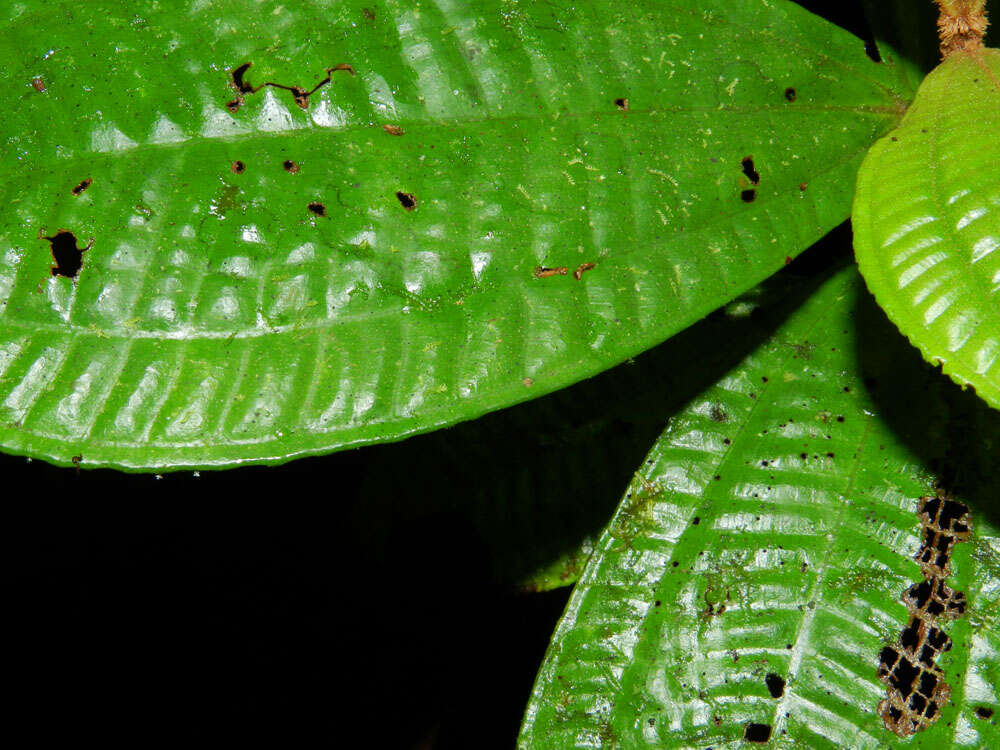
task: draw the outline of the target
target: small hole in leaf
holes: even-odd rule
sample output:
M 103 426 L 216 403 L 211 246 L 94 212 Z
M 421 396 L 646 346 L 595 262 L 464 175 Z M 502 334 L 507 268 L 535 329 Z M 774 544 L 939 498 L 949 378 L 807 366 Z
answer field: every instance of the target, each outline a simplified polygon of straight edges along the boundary
M 785 89 L 784 95 L 787 101 L 792 102 L 796 101 L 797 97 L 796 89 L 792 87 L 789 87 Z
M 246 167 L 244 163 L 240 160 L 234 160 L 231 165 L 231 171 L 235 174 L 240 174 L 244 172 Z
M 326 215 L 326 211 L 325 207 L 322 203 L 316 202 L 311 202 L 308 206 L 309 211 L 318 216 L 322 217 Z
M 775 673 L 768 673 L 765 678 L 765 683 L 772 698 L 776 699 L 783 696 L 786 684 L 784 679 L 779 675 Z
M 752 156 L 743 157 L 741 164 L 743 172 L 752 185 L 758 185 L 760 182 L 760 175 L 755 168 L 754 162 Z
M 770 724 L 748 723 L 745 727 L 744 738 L 746 741 L 756 743 L 765 743 L 769 741 L 771 736 L 772 728 Z
M 993 709 L 986 707 L 981 706 L 976 708 L 976 713 L 979 718 L 984 720 L 992 718 L 994 711 Z
M 741 197 L 742 201 L 746 203 L 751 203 L 755 201 L 756 195 L 756 190 L 752 189 L 749 189 L 741 191 Z
M 73 188 L 71 192 L 74 196 L 78 196 L 88 188 L 93 182 L 92 178 L 86 178 Z
M 629 108 L 629 100 L 626 98 L 618 98 L 614 100 L 614 102 L 617 108 L 626 112 Z
M 282 165 L 284 170 L 288 172 L 293 174 L 299 172 L 299 165 L 295 161 L 289 160 L 285 160 Z
M 55 236 L 43 238 L 49 241 L 53 258 L 55 263 L 51 270 L 53 276 L 62 276 L 72 279 L 77 277 L 82 266 L 84 252 L 89 249 L 90 245 L 82 249 L 77 247 L 77 237 L 71 232 L 60 230 Z
M 406 211 L 411 211 L 416 207 L 417 203 L 416 197 L 412 194 L 399 191 L 396 192 L 396 196 L 400 203 Z
M 242 94 L 253 93 L 254 89 L 251 85 L 244 81 L 243 78 L 247 70 L 251 67 L 252 63 L 248 62 L 237 67 L 231 72 L 232 84 L 234 88 Z

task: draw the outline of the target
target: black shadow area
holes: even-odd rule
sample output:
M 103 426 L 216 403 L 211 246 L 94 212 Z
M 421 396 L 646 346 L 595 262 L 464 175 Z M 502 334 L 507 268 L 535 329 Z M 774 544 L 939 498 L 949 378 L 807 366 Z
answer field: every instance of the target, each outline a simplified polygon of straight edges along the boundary
M 925 468 L 929 479 L 947 491 L 956 493 L 969 502 L 973 517 L 985 516 L 994 524 L 1000 524 L 1000 498 L 996 495 L 1000 481 L 1000 413 L 981 400 L 972 389 L 962 389 L 937 368 L 924 361 L 919 351 L 909 343 L 878 306 L 873 297 L 866 292 L 858 297 L 855 314 L 858 325 L 858 357 L 867 387 L 878 413 L 904 442 Z

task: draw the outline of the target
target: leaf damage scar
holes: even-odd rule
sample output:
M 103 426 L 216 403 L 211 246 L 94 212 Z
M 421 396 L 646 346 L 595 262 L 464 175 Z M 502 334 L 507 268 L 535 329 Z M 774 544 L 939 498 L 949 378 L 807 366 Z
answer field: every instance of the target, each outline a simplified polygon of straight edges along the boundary
M 925 580 L 909 587 L 902 598 L 910 614 L 909 623 L 900 634 L 897 644 L 882 649 L 879 659 L 878 676 L 888 687 L 887 697 L 879 703 L 878 712 L 886 728 L 901 737 L 908 737 L 930 726 L 940 715 L 942 706 L 951 699 L 951 687 L 944 682 L 943 670 L 936 664 L 937 656 L 952 648 L 952 641 L 941 627 L 945 622 L 962 616 L 966 610 L 966 596 L 945 585 L 954 544 L 967 540 L 971 532 L 970 508 L 939 492 L 936 496 L 922 498 L 919 510 L 923 537 L 922 546 L 917 555 Z
M 252 63 L 247 62 L 232 70 L 230 74 L 232 79 L 230 84 L 237 92 L 237 96 L 226 104 L 227 109 L 232 113 L 236 113 L 245 102 L 245 96 L 257 92 L 266 87 L 271 87 L 292 92 L 295 103 L 302 109 L 307 109 L 309 105 L 309 97 L 318 90 L 331 82 L 333 72 L 344 71 L 356 75 L 353 67 L 347 63 L 342 63 L 325 70 L 326 76 L 311 89 L 307 90 L 299 86 L 291 86 L 269 81 L 255 87 L 245 80 L 245 76 Z

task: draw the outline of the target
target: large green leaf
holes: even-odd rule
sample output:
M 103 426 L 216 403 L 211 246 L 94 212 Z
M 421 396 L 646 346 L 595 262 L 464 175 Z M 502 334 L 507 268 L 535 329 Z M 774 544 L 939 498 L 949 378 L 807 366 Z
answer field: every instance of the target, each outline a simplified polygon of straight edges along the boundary
M 973 538 L 954 545 L 947 585 L 967 595 L 968 611 L 950 624 L 937 620 L 954 645 L 934 658 L 952 692 L 936 721 L 906 744 L 926 747 L 995 747 L 1000 739 L 994 720 L 1000 669 L 997 609 L 1000 587 L 996 455 L 1000 442 L 1000 417 L 923 364 L 872 303 L 853 269 L 837 274 L 754 353 L 672 419 L 634 479 L 575 590 L 539 675 L 520 739 L 523 748 L 734 747 L 770 732 L 773 746 L 818 748 L 903 746 L 876 713 L 888 690 L 878 673 L 883 648 L 897 645 L 909 616 L 901 595 L 925 576 L 913 556 L 922 547 L 919 498 L 934 495 L 939 481 L 972 509 Z
M 859 175 L 854 211 L 855 242 L 859 266 L 878 303 L 928 360 L 937 363 L 958 383 L 973 386 L 989 404 L 1000 408 L 1000 252 L 1000 185 L 1000 51 L 988 50 L 952 55 L 928 76 L 899 128 L 876 145 L 866 159 Z
M 534 397 L 605 369 L 677 332 L 766 277 L 845 217 L 856 169 L 869 143 L 895 123 L 903 106 L 892 75 L 865 57 L 860 41 L 785 0 L 595 2 L 494 0 L 333 0 L 300 2 L 0 2 L 0 78 L 12 98 L 0 130 L 0 446 L 62 463 L 169 468 L 263 462 L 405 436 Z M 77 279 L 52 275 L 50 241 L 59 255 L 87 247 Z M 569 270 L 566 275 L 539 274 L 538 267 Z

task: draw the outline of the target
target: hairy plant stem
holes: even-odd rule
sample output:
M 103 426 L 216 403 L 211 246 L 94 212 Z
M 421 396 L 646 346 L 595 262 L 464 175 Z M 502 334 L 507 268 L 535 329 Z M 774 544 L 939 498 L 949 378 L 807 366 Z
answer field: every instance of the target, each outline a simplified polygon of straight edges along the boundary
M 981 48 L 984 35 L 989 23 L 985 8 L 987 0 L 935 0 L 940 9 L 938 24 L 941 52 L 944 59 L 957 52 L 971 52 Z

